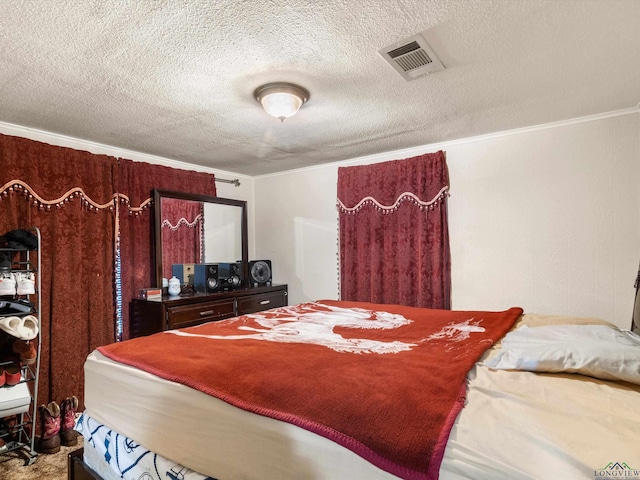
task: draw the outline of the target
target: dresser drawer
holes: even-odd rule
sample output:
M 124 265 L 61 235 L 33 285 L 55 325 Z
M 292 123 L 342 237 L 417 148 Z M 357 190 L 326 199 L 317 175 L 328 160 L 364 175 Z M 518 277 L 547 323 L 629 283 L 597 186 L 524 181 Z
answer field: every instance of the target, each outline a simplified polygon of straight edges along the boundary
M 238 297 L 237 301 L 238 303 L 238 315 L 247 314 L 287 305 L 287 294 L 286 290 L 279 291 L 242 297 Z
M 168 329 L 183 328 L 211 321 L 220 320 L 235 316 L 234 299 L 232 298 L 227 299 L 209 302 L 203 302 L 177 306 L 168 307 L 167 311 Z

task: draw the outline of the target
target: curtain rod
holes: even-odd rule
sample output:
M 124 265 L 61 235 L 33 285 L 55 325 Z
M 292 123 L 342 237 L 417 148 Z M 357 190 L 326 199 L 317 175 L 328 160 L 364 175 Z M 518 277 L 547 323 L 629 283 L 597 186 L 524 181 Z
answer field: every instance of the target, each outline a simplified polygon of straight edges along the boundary
M 234 187 L 239 187 L 240 185 L 240 180 L 236 178 L 237 179 L 226 179 L 215 177 L 215 181 L 218 182 L 233 184 L 236 186 Z

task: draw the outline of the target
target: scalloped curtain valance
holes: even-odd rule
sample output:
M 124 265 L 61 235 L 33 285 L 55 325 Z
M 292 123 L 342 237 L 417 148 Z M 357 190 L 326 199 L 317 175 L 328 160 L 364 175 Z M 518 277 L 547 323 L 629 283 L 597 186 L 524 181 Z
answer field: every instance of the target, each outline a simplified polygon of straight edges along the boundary
M 438 152 L 400 160 L 338 169 L 339 255 L 340 298 L 344 300 L 399 304 L 431 308 L 451 309 L 451 293 L 450 255 L 447 218 L 447 200 L 449 189 L 448 171 L 444 152 Z
M 89 194 L 79 187 L 70 188 L 59 197 L 52 197 L 49 195 L 48 199 L 44 197 L 45 193 L 39 194 L 36 189 L 24 181 L 19 179 L 13 179 L 0 186 L 0 195 L 5 197 L 14 192 L 27 197 L 28 201 L 39 208 L 48 211 L 54 208 L 59 208 L 63 207 L 71 201 L 78 198 L 88 210 L 107 210 L 114 211 L 118 204 L 125 204 L 129 214 L 137 215 L 150 206 L 153 201 L 151 197 L 147 198 L 138 206 L 132 206 L 127 195 L 120 193 L 113 193 L 110 199 L 104 203 L 100 203 L 100 200 L 92 198 Z

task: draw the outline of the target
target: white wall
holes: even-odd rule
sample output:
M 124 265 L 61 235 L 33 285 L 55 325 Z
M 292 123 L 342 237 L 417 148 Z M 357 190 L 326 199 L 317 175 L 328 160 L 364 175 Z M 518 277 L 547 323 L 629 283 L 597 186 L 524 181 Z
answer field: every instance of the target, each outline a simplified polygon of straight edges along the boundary
M 217 196 L 220 197 L 246 201 L 247 203 L 248 242 L 249 258 L 253 259 L 255 255 L 255 220 L 254 183 L 252 177 L 240 177 L 240 186 L 237 187 L 232 184 L 220 182 L 216 183 Z M 212 172 L 216 174 L 216 178 L 237 178 L 236 174 Z
M 289 290 L 289 305 L 307 300 L 338 299 L 337 246 L 337 213 L 336 209 L 337 167 L 330 167 L 307 169 L 291 173 L 254 179 L 255 211 L 255 237 L 256 258 L 272 260 L 273 283 L 287 283 Z
M 338 167 L 405 158 L 442 149 L 446 152 L 450 175 L 449 223 L 452 260 L 452 300 L 454 309 L 498 310 L 520 305 L 526 312 L 595 316 L 611 321 L 625 328 L 629 327 L 634 295 L 633 285 L 640 256 L 640 117 L 636 108 L 629 111 L 443 144 L 433 145 L 280 174 L 255 178 L 255 255 L 273 261 L 274 282 L 289 284 L 289 303 L 326 298 L 338 298 L 337 265 L 337 212 L 335 206 Z

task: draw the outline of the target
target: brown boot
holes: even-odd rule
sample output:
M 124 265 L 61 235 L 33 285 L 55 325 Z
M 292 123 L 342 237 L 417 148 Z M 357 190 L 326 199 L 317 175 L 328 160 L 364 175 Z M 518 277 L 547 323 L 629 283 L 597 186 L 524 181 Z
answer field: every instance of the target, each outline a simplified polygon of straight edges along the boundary
M 36 362 L 37 352 L 35 342 L 35 340 L 24 340 L 16 339 L 13 343 L 12 348 L 13 352 L 19 355 L 23 364 L 30 365 L 34 364 Z
M 59 452 L 60 448 L 60 407 L 54 402 L 50 402 L 47 406 L 41 405 L 38 409 L 38 413 L 40 417 L 41 425 L 41 435 L 38 447 L 39 452 L 47 454 L 51 454 Z
M 62 444 L 65 446 L 69 446 L 76 445 L 77 443 L 78 432 L 74 430 L 76 413 L 78 408 L 78 401 L 77 397 L 73 396 L 65 399 L 60 403 L 61 415 L 60 436 Z

